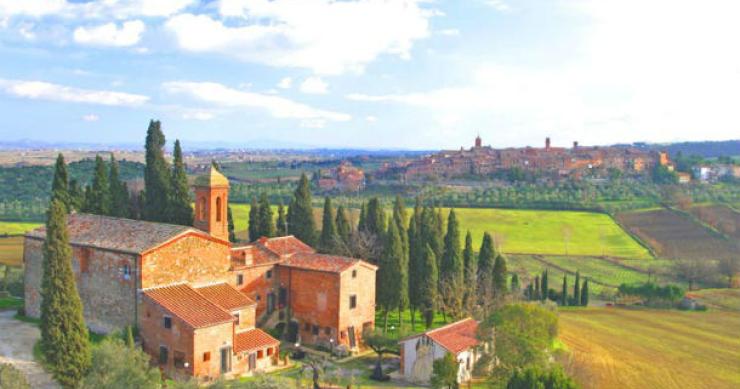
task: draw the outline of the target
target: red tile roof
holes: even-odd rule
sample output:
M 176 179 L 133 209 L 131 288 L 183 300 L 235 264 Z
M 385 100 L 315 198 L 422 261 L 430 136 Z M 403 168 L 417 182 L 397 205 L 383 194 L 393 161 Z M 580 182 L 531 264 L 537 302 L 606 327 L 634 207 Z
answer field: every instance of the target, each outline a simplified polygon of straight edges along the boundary
M 478 322 L 471 318 L 469 318 L 426 332 L 425 335 L 452 353 L 456 354 L 469 348 L 478 345 L 479 342 L 476 336 L 478 326 Z
M 290 256 L 279 265 L 283 266 L 302 269 L 329 272 L 340 273 L 348 269 L 357 263 L 364 262 L 358 259 L 346 257 L 330 255 L 310 253 L 299 253 Z
M 260 329 L 252 329 L 247 331 L 238 333 L 235 336 L 234 353 L 247 352 L 274 346 L 278 346 L 280 342 L 262 330 Z
M 231 253 L 232 259 L 235 263 L 235 266 L 244 265 L 250 266 L 253 265 L 259 265 L 277 262 L 280 258 L 279 255 L 260 245 L 254 244 L 245 246 L 232 248 Z
M 272 238 L 260 238 L 257 242 L 271 251 L 281 256 L 290 254 L 301 253 L 315 253 L 315 249 L 290 234 L 289 236 Z
M 233 321 L 234 319 L 231 314 L 209 300 L 193 288 L 185 284 L 171 285 L 143 291 L 144 295 L 171 313 L 175 316 L 194 328 L 200 328 Z
M 158 246 L 186 232 L 192 232 L 207 236 L 207 234 L 191 227 L 96 215 L 84 214 L 71 214 L 68 218 L 67 226 L 69 234 L 70 244 L 79 245 L 139 254 Z M 45 226 L 28 232 L 27 236 L 43 239 L 46 235 Z
M 256 304 L 253 300 L 248 297 L 229 284 L 222 283 L 196 288 L 195 290 L 211 302 L 228 311 L 232 311 Z

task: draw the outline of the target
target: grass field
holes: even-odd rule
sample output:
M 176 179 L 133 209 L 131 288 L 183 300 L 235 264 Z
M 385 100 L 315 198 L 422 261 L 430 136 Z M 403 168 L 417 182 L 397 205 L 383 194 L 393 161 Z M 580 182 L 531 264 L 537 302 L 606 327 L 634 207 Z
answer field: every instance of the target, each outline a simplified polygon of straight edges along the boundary
M 660 257 L 675 259 L 683 258 L 716 259 L 736 255 L 736 250 L 731 242 L 720 237 L 705 227 L 688 217 L 677 212 L 665 209 L 622 213 L 617 215 L 617 219 L 631 231 L 651 246 Z
M 725 205 L 699 205 L 691 208 L 690 212 L 703 222 L 709 225 L 733 239 L 740 239 L 740 212 L 737 211 Z
M 20 222 L 0 221 L 0 235 L 21 235 L 25 233 L 42 225 L 42 223 L 34 222 Z
M 503 252 L 551 255 L 583 255 L 597 256 L 604 255 L 623 258 L 642 259 L 650 258 L 649 252 L 626 233 L 607 215 L 596 213 L 569 211 L 549 211 L 478 208 L 460 208 L 455 210 L 463 232 L 470 230 L 473 235 L 475 250 L 479 247 L 484 232 L 488 231 L 494 235 Z M 249 210 L 249 204 L 232 204 L 232 210 L 235 221 L 235 228 L 237 232 L 246 230 Z M 320 227 L 321 209 L 316 208 L 314 214 Z
M 726 288 L 722 289 L 704 289 L 696 291 L 692 291 L 690 294 L 702 303 L 712 309 L 740 312 L 740 289 L 729 289 Z
M 13 237 L 0 237 L 0 264 L 4 264 L 14 266 L 21 266 L 23 253 L 23 237 L 19 236 L 15 236 Z
M 740 387 L 740 338 L 737 333 L 740 326 L 740 313 L 724 312 L 691 312 L 617 309 L 613 308 L 590 308 L 575 310 L 561 310 L 560 315 L 560 337 L 570 352 L 573 360 L 572 373 L 584 388 L 735 388 Z

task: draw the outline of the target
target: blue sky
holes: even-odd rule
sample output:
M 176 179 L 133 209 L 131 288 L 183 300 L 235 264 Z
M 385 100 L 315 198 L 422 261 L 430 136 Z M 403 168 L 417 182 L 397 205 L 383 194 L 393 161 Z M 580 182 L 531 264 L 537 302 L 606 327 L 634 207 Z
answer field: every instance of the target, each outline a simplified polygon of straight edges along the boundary
M 150 117 L 162 120 L 168 139 L 227 142 L 248 147 L 253 142 L 332 147 L 389 148 L 453 148 L 470 145 L 476 134 L 495 147 L 538 145 L 549 135 L 557 145 L 646 141 L 740 139 L 740 51 L 738 47 L 740 2 L 729 0 L 686 1 L 676 0 L 467 0 L 463 1 L 399 0 L 111 0 L 99 1 L 31 0 L 0 0 L 0 137 L 5 140 L 26 139 L 85 142 L 141 142 Z

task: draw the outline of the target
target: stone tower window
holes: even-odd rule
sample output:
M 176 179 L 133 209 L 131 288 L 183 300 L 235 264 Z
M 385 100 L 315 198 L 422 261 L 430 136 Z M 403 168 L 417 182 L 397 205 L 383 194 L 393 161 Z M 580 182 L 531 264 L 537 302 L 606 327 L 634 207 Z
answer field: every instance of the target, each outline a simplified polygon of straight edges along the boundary
M 200 220 L 206 220 L 206 201 L 205 197 L 201 197 L 199 203 L 200 201 L 199 212 L 199 216 Z
M 222 208 L 221 197 L 217 197 L 216 200 L 216 220 L 217 222 L 221 222 L 222 220 Z

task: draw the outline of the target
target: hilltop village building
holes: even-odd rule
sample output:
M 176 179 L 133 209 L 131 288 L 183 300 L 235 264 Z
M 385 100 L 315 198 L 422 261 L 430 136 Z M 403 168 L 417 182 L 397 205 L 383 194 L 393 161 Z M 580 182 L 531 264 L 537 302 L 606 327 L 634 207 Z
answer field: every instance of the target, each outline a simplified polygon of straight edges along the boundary
M 360 348 L 362 331 L 374 327 L 376 266 L 358 259 L 319 254 L 311 247 L 292 236 L 260 239 L 250 244 L 235 246 L 228 241 L 227 211 L 229 182 L 223 175 L 212 168 L 206 175 L 197 178 L 195 184 L 195 221 L 192 227 L 85 214 L 70 214 L 67 227 L 73 252 L 72 264 L 87 324 L 93 331 L 105 333 L 131 326 L 138 326 L 144 349 L 167 374 L 174 377 L 191 376 L 207 379 L 223 376 L 237 376 L 271 368 L 278 363 L 279 341 L 260 328 L 270 328 L 280 322 L 292 328 L 301 343 L 334 345 L 351 351 Z M 24 243 L 26 315 L 40 317 L 44 230 L 43 226 L 27 234 Z
M 641 173 L 650 170 L 658 164 L 673 168 L 667 153 L 648 151 L 634 147 L 616 147 L 582 146 L 575 142 L 571 148 L 553 147 L 550 138 L 546 138 L 544 148 L 533 148 L 535 147 L 495 149 L 489 146 L 483 146 L 481 137 L 477 137 L 473 147 L 466 149 L 444 151 L 402 164 L 385 166 L 378 171 L 380 175 L 398 174 L 403 180 L 411 180 L 433 178 L 455 178 L 473 175 L 489 175 L 499 171 L 516 168 L 528 171 L 537 171 L 549 173 L 556 177 L 578 177 L 593 169 L 615 169 L 628 173 Z

